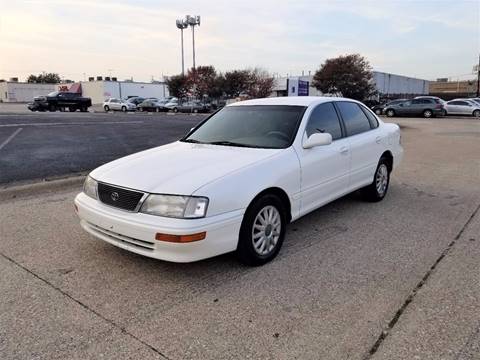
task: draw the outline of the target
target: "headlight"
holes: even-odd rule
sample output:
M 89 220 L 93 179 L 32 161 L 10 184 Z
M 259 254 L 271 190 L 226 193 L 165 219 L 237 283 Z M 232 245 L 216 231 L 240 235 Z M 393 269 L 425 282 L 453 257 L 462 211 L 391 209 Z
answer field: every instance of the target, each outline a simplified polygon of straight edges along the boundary
M 175 195 L 149 195 L 143 204 L 140 211 L 144 213 L 161 216 L 179 218 L 200 218 L 205 217 L 209 201 L 208 198 L 202 197 L 181 196 Z
M 87 178 L 86 178 L 83 186 L 83 190 L 86 195 L 92 198 L 97 199 L 97 181 L 92 178 L 93 177 L 87 176 Z

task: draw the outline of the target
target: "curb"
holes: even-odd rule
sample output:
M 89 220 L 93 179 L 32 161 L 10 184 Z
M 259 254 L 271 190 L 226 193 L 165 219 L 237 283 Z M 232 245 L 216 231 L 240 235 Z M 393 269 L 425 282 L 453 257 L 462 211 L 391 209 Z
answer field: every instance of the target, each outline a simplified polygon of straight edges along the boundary
M 85 179 L 86 175 L 79 175 L 61 179 L 45 180 L 35 183 L 16 185 L 5 185 L 0 188 L 0 202 L 15 199 L 21 199 L 41 194 L 47 194 L 74 188 L 77 187 L 79 192 Z

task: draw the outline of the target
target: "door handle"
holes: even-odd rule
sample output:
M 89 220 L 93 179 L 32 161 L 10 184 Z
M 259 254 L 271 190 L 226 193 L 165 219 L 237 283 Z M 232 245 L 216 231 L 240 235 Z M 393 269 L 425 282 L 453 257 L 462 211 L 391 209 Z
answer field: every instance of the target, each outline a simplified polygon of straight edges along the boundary
M 348 154 L 348 147 L 345 146 L 340 148 L 340 153 L 344 155 Z
M 381 142 L 381 137 L 379 136 L 377 136 L 375 140 L 377 144 L 380 144 Z

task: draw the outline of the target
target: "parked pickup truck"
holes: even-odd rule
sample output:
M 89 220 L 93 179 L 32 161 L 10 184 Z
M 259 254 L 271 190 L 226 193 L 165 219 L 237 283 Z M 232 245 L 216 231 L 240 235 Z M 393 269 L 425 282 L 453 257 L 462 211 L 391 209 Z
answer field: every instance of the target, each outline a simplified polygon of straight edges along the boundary
M 80 95 L 76 93 L 64 92 L 59 92 L 55 91 L 45 96 L 39 96 L 34 98 L 33 102 L 28 104 L 28 108 L 32 111 L 58 111 L 56 110 L 64 111 L 68 109 L 71 113 L 77 110 L 84 112 L 88 111 L 88 107 L 92 105 L 91 99 Z

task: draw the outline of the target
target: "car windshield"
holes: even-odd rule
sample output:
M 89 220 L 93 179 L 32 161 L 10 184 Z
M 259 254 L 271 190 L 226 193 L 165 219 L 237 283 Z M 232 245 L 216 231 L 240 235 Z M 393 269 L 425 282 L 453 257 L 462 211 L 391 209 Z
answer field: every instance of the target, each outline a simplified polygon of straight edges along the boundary
M 50 93 L 46 96 L 53 97 L 54 97 L 58 95 L 60 93 L 57 91 L 55 91 Z
M 285 148 L 291 145 L 295 136 L 303 114 L 306 108 L 302 106 L 268 105 L 249 105 L 245 106 L 230 106 L 224 108 L 212 116 L 181 141 L 196 143 L 202 143 L 218 145 L 263 148 Z

